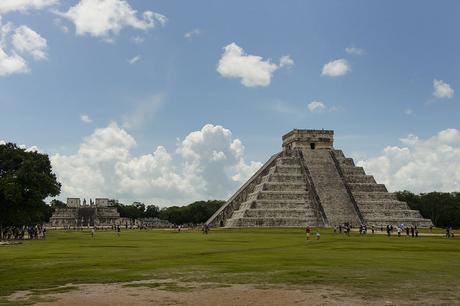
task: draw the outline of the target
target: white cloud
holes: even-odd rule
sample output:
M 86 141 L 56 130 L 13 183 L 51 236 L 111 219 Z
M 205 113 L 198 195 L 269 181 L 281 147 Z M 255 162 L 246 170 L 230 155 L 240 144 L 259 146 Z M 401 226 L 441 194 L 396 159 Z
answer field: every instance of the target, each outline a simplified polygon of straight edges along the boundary
M 349 47 L 345 48 L 346 53 L 350 54 L 351 55 L 357 55 L 359 56 L 364 55 L 366 54 L 366 50 L 361 48 L 353 47 Z
M 29 70 L 26 62 L 24 58 L 17 54 L 15 50 L 8 50 L 8 43 L 11 35 L 10 35 L 14 28 L 12 23 L 1 24 L 1 17 L 0 20 L 0 76 L 4 76 L 12 74 L 23 73 L 27 73 Z
M 13 74 L 27 73 L 30 72 L 25 56 L 29 55 L 36 60 L 42 60 L 46 59 L 46 52 L 47 44 L 46 40 L 37 33 L 28 27 L 23 25 L 16 28 L 11 22 L 2 25 L 0 17 L 0 76 L 5 76 Z
M 414 135 L 409 135 L 405 138 L 400 139 L 402 146 L 389 146 L 385 148 L 380 156 L 360 161 L 357 164 L 364 167 L 367 173 L 375 176 L 377 181 L 385 184 L 392 191 L 402 190 L 406 189 L 414 192 L 445 191 L 460 191 L 460 132 L 455 129 L 446 129 L 434 136 L 426 139 L 421 139 Z
M 164 97 L 162 94 L 158 94 L 152 96 L 137 103 L 138 104 L 131 105 L 131 111 L 123 115 L 122 120 L 122 126 L 127 129 L 138 128 L 142 126 L 146 120 L 151 120 L 155 114 L 164 102 Z
M 28 27 L 24 25 L 17 27 L 12 37 L 12 43 L 15 49 L 19 52 L 25 54 L 29 54 L 36 60 L 43 60 L 47 58 L 46 50 L 47 46 L 47 41 L 39 34 Z
M 241 78 L 241 82 L 245 87 L 267 86 L 270 84 L 273 73 L 281 67 L 267 59 L 264 61 L 262 57 L 254 55 L 249 55 L 239 46 L 235 43 L 232 43 L 224 47 L 224 51 L 218 63 L 217 72 L 224 77 L 231 78 Z M 284 64 L 293 60 L 288 57 L 284 57 Z
M 0 140 L 0 145 L 5 145 L 6 143 L 6 141 L 2 140 Z
M 128 61 L 129 65 L 130 63 L 131 65 L 136 63 L 140 61 L 141 60 L 141 56 L 139 55 L 138 55 L 134 56 L 135 57 L 129 59 Z
M 77 35 L 83 35 L 88 34 L 95 37 L 99 37 L 109 42 L 113 40 L 112 36 L 117 34 L 125 27 L 130 27 L 144 31 L 159 26 L 164 26 L 167 21 L 166 16 L 148 10 L 143 12 L 141 19 L 137 17 L 137 11 L 132 8 L 126 0 L 80 0 L 77 4 L 64 13 L 57 13 L 57 14 L 70 20 L 75 24 Z
M 184 36 L 184 37 L 188 39 L 192 39 L 194 37 L 201 35 L 201 30 L 197 28 L 195 29 L 194 29 L 190 31 L 185 33 Z
M 0 76 L 4 76 L 12 74 L 23 73 L 27 73 L 29 70 L 26 61 L 20 56 L 13 52 L 10 56 L 0 47 Z
M 326 105 L 323 102 L 319 101 L 311 101 L 307 106 L 310 112 L 321 112 L 325 110 L 326 109 Z
M 82 114 L 80 117 L 80 120 L 85 123 L 87 123 L 87 124 L 92 122 L 93 121 L 90 117 L 90 116 L 86 114 Z
M 287 67 L 295 65 L 293 60 L 289 55 L 285 55 L 280 58 L 280 62 L 279 67 Z
M 0 0 L 0 14 L 2 14 L 14 11 L 18 11 L 25 12 L 32 9 L 36 9 L 38 10 L 58 4 L 60 0 Z
M 433 86 L 434 92 L 433 90 L 433 95 L 438 98 L 452 98 L 454 95 L 454 91 L 449 84 L 441 80 L 438 80 L 434 79 L 433 82 Z
M 323 67 L 322 71 L 322 75 L 330 76 L 333 77 L 340 76 L 344 75 L 351 70 L 351 67 L 347 60 L 343 59 L 339 59 L 326 63 Z
M 162 146 L 158 146 L 153 152 L 136 157 L 131 155 L 136 143 L 135 139 L 114 122 L 105 128 L 96 129 L 93 134 L 84 139 L 77 153 L 70 155 L 64 155 L 56 154 L 51 156 L 53 168 L 62 184 L 62 197 L 71 196 L 93 197 L 100 196 L 115 197 L 124 200 L 137 200 L 160 204 L 172 204 L 185 203 L 194 200 L 216 198 L 225 199 L 244 181 L 254 173 L 262 164 L 255 162 L 246 163 L 244 159 L 244 147 L 239 139 L 235 139 L 230 131 L 222 127 L 209 124 L 204 126 L 201 130 L 190 133 L 183 140 L 178 142 L 176 154 L 171 154 Z

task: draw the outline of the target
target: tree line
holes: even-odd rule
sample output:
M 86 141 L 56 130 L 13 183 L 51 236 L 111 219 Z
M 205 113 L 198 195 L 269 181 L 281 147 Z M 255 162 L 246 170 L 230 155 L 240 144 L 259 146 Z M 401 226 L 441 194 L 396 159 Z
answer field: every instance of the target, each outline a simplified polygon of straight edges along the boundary
M 415 194 L 409 191 L 395 192 L 398 200 L 406 202 L 411 209 L 419 210 L 423 217 L 426 218 L 431 219 L 433 223 L 436 227 L 449 227 L 460 228 L 460 193 L 458 192 L 447 193 L 443 192 L 435 192 Z
M 213 215 L 226 201 L 214 200 L 209 200 L 207 201 L 197 201 L 184 206 L 175 206 L 160 208 L 155 205 L 146 205 L 137 201 L 130 205 L 125 205 L 120 203 L 116 205 L 121 217 L 129 218 L 133 220 L 141 218 L 158 218 L 163 220 L 167 220 L 171 223 L 178 225 L 183 224 L 198 224 L 203 223 Z

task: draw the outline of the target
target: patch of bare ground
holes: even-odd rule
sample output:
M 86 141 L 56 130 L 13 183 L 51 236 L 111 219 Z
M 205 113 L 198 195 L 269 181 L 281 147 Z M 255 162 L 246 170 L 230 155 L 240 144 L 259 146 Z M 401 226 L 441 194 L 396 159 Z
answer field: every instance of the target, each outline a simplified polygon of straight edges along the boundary
M 18 305 L 35 305 L 39 306 L 50 305 L 56 306 L 61 305 L 71 306 L 82 305 L 112 306 L 121 305 L 214 305 L 237 305 L 241 306 L 250 305 L 382 305 L 454 305 L 459 302 L 448 300 L 440 301 L 423 298 L 411 299 L 384 297 L 371 297 L 361 296 L 341 288 L 314 285 L 302 286 L 267 285 L 262 286 L 255 284 L 233 284 L 211 283 L 178 282 L 170 279 L 166 280 L 139 281 L 126 283 L 69 285 L 53 289 L 37 291 L 25 291 L 17 292 L 9 296 L 6 301 Z

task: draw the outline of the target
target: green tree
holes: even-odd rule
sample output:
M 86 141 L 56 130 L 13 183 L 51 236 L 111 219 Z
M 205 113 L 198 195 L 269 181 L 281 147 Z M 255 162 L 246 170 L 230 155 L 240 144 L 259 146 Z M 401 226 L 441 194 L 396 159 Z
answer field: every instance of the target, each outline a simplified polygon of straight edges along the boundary
M 160 209 L 160 219 L 168 220 L 170 222 L 177 225 L 181 224 L 192 223 L 196 224 L 203 223 L 209 219 L 212 215 L 216 211 L 225 203 L 225 201 L 213 200 L 208 201 L 197 201 L 185 206 L 174 206 Z
M 49 206 L 44 202 L 44 198 L 56 196 L 60 193 L 61 186 L 52 170 L 50 161 L 48 155 L 35 152 L 29 152 L 11 143 L 0 145 L 0 227 L 13 226 L 18 226 L 45 222 L 49 212 Z

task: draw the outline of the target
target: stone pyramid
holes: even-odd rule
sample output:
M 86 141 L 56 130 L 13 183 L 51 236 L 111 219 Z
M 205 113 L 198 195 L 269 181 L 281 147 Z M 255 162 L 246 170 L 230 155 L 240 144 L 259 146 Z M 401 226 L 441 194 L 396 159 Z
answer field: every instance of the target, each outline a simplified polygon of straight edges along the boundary
M 283 136 L 283 151 L 274 155 L 206 222 L 211 226 L 240 227 L 282 227 L 331 226 L 350 223 L 354 226 L 362 224 L 380 226 L 405 224 L 426 227 L 432 224 L 430 220 L 422 218 L 419 211 L 411 210 L 405 202 L 398 201 L 394 195 L 388 192 L 385 185 L 376 183 L 372 175 L 366 175 L 363 168 L 356 166 L 351 158 L 346 158 L 342 151 L 333 149 L 333 130 L 300 130 L 296 129 Z

